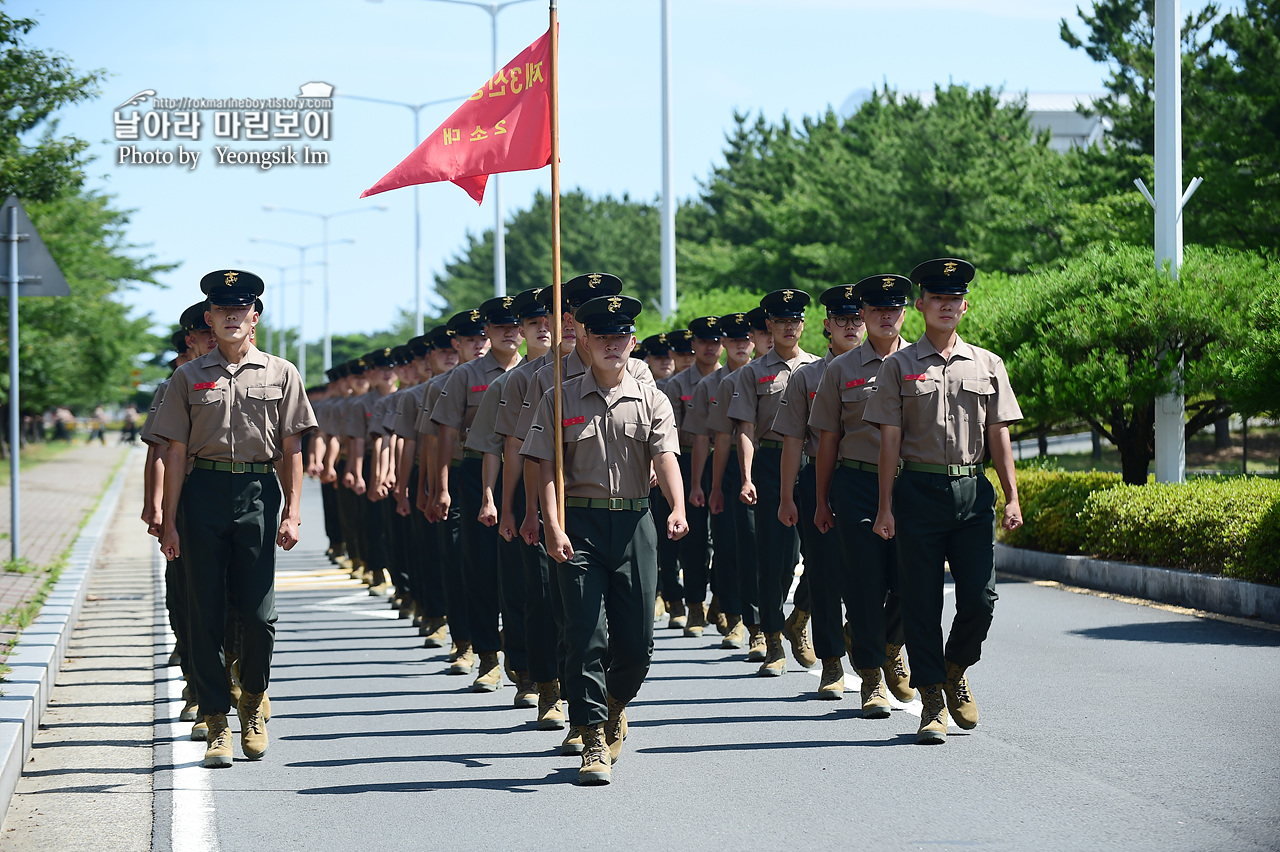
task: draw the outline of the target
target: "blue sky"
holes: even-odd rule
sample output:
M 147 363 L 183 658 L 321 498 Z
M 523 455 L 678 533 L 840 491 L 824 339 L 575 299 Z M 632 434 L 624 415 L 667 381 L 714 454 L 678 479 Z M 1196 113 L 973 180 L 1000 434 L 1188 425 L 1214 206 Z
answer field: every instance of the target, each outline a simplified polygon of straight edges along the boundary
M 332 333 L 385 329 L 399 307 L 413 307 L 413 193 L 406 188 L 361 201 L 358 196 L 414 148 L 410 110 L 337 99 L 330 141 L 312 143 L 330 152 L 329 166 L 260 168 L 216 165 L 210 110 L 199 140 L 181 143 L 203 151 L 197 168 L 117 164 L 114 108 L 139 91 L 153 88 L 160 97 L 249 98 L 294 97 L 303 82 L 324 81 L 347 93 L 414 103 L 469 94 L 489 78 L 490 17 L 481 10 L 429 0 L 242 0 L 167 2 L 156 0 L 8 0 L 5 12 L 40 20 L 28 43 L 63 52 L 81 69 L 105 69 L 110 73 L 97 100 L 61 111 L 60 130 L 93 142 L 92 186 L 114 194 L 119 207 L 135 210 L 128 238 L 161 261 L 182 263 L 164 279 L 167 289 L 147 287 L 128 295 L 135 309 L 165 326 L 199 296 L 198 280 L 206 271 L 231 266 L 257 269 L 274 289 L 286 264 L 288 281 L 296 281 L 297 250 L 249 242 L 251 236 L 303 245 L 321 241 L 319 219 L 262 210 L 268 204 L 327 213 L 383 203 L 390 209 L 332 219 L 330 237 L 355 241 L 330 247 Z M 854 90 L 887 83 L 904 91 L 950 82 L 1044 92 L 1099 92 L 1107 70 L 1059 41 L 1058 19 L 1077 21 L 1073 0 L 671 0 L 675 195 L 692 197 L 719 156 L 735 110 L 798 118 L 840 106 Z M 561 0 L 562 185 L 590 192 L 656 199 L 660 182 L 659 0 Z M 479 207 L 451 183 L 423 186 L 423 284 L 462 248 L 467 230 L 478 233 L 495 222 L 492 197 Z M 536 0 L 507 8 L 499 16 L 499 65 L 524 48 L 548 28 L 547 3 Z M 549 169 L 504 176 L 503 203 L 508 211 L 527 207 L 537 189 L 549 189 Z M 305 336 L 313 342 L 322 335 L 319 265 L 307 269 Z M 454 108 L 449 104 L 423 110 L 422 133 L 431 132 Z M 290 285 L 283 306 L 288 325 L 298 322 L 300 288 Z M 280 320 L 280 290 L 267 290 L 268 317 Z M 138 147 L 174 149 L 179 141 L 141 141 Z M 279 142 L 240 143 L 238 148 L 272 150 Z M 1183 0 L 1183 14 L 1203 3 Z

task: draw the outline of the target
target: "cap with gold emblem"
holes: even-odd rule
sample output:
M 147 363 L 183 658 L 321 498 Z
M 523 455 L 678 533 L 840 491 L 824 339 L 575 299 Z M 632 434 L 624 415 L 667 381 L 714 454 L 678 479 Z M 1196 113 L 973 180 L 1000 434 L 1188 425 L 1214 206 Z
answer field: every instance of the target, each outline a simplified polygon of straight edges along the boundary
M 402 366 L 410 363 L 413 357 L 410 352 L 409 348 L 405 343 L 391 348 L 391 352 L 394 362 L 393 366 Z
M 632 297 L 619 295 L 597 296 L 587 301 L 576 311 L 575 319 L 585 327 L 589 333 L 600 335 L 613 334 L 633 334 L 635 330 L 635 319 L 642 311 L 642 302 Z
M 497 325 L 518 325 L 519 321 L 514 312 L 514 296 L 497 296 L 484 301 L 480 307 L 481 318 L 486 324 Z
M 633 348 L 630 357 L 639 360 L 643 360 L 648 354 L 642 342 L 638 342 Z
M 864 305 L 875 308 L 902 307 L 908 304 L 913 291 L 912 280 L 905 276 L 894 274 L 882 274 L 869 276 L 859 281 L 854 287 L 855 297 L 861 300 Z
M 364 359 L 358 358 L 347 362 L 346 367 L 347 376 L 357 376 L 361 375 L 365 372 L 366 366 Z
M 448 320 L 447 328 L 454 336 L 461 337 L 477 336 L 483 334 L 484 322 L 479 308 L 462 311 L 454 315 Z
M 521 292 L 515 296 L 511 308 L 516 317 L 520 320 L 550 315 L 549 309 L 538 301 L 539 293 L 545 288 L 533 288 Z
M 746 313 L 746 319 L 750 328 L 759 331 L 767 331 L 766 319 L 768 315 L 763 307 L 756 307 Z
M 693 334 L 688 328 L 682 328 L 669 331 L 666 335 L 668 344 L 672 352 L 683 354 L 693 354 Z
M 724 338 L 744 339 L 749 336 L 749 332 L 753 327 L 748 313 L 739 312 L 725 315 L 718 318 L 716 324 Z M 760 311 L 761 321 L 763 325 L 763 311 L 758 308 L 754 311 Z M 691 327 L 699 321 L 695 320 Z
M 805 291 L 797 289 L 788 288 L 769 293 L 760 300 L 760 307 L 763 308 L 769 318 L 794 319 L 803 318 L 805 309 L 811 300 L 809 294 Z
M 975 267 L 967 261 L 956 258 L 938 258 L 918 264 L 911 272 L 910 277 L 911 282 L 920 286 L 924 290 L 939 294 L 952 295 L 962 295 L 969 292 L 968 285 L 975 277 Z
M 439 349 L 452 350 L 452 340 L 453 334 L 445 324 L 440 324 L 428 329 L 424 336 L 432 349 Z
M 430 350 L 431 346 L 428 336 L 424 334 L 412 338 L 406 342 L 405 346 L 408 351 L 410 360 L 425 357 Z
M 375 350 L 361 358 L 367 367 L 377 367 L 382 368 L 394 366 L 393 350 L 389 348 Z
M 703 340 L 719 340 L 722 336 L 722 330 L 719 317 L 713 316 L 704 316 L 690 320 L 689 329 L 692 337 Z
M 254 305 L 257 299 L 264 293 L 265 285 L 261 278 L 253 273 L 244 270 L 216 270 L 207 274 L 200 281 L 201 290 L 205 293 L 210 303 L 219 306 L 243 306 Z
M 182 312 L 180 319 L 180 325 L 183 332 L 191 331 L 210 330 L 210 326 L 205 320 L 205 315 L 209 305 L 205 300 L 190 306 Z
M 645 338 L 640 344 L 643 349 L 646 356 L 663 357 L 669 354 L 671 349 L 668 333 L 659 333 Z
M 820 296 L 819 301 L 824 305 L 829 316 L 858 314 L 860 303 L 856 290 L 856 285 L 842 285 L 827 289 Z
M 562 310 L 575 311 L 590 299 L 602 296 L 614 296 L 621 293 L 623 286 L 621 279 L 614 275 L 606 273 L 591 273 L 577 276 L 561 285 Z M 550 308 L 554 294 L 552 287 L 545 287 L 537 297 L 540 303 Z

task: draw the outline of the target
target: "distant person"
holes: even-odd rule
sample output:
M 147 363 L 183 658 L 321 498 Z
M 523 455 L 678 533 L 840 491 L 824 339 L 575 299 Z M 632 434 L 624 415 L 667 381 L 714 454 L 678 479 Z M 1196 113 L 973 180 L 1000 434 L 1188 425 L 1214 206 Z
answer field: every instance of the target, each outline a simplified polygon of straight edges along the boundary
M 138 434 L 137 409 L 132 403 L 126 407 L 121 428 L 121 435 L 120 439 L 121 443 L 126 443 L 133 444 L 137 442 Z
M 86 443 L 90 443 L 96 438 L 100 443 L 105 445 L 105 428 L 106 414 L 103 406 L 99 405 L 94 409 L 90 435 Z

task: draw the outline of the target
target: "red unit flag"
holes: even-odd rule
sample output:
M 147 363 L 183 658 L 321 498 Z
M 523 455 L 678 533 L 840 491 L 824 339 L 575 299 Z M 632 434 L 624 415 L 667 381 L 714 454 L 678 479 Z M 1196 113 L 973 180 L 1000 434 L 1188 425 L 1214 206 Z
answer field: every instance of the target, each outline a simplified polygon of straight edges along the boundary
M 451 181 L 465 190 L 478 203 L 482 202 L 488 174 L 537 169 L 550 164 L 551 150 L 549 70 L 550 66 L 550 30 L 510 61 L 464 103 L 397 166 L 362 194 L 361 198 L 398 188 L 432 182 Z

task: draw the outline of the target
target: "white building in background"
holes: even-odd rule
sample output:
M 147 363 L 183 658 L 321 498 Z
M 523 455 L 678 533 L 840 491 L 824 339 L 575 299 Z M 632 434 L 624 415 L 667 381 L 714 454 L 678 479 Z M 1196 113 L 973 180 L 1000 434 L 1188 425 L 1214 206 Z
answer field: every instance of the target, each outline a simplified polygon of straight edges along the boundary
M 1091 109 L 1095 99 L 1103 97 L 1103 93 L 1045 93 L 1029 92 L 1025 94 L 1031 127 L 1036 131 L 1047 130 L 1051 133 L 1050 148 L 1059 151 L 1065 151 L 1074 146 L 1090 146 L 1098 142 L 1112 127 L 1111 120 L 1099 115 L 1087 116 L 1080 113 L 1077 106 Z M 843 117 L 850 117 L 872 94 L 871 89 L 859 89 L 852 93 L 841 106 L 840 113 Z M 898 92 L 899 98 L 916 97 L 925 107 L 934 103 L 934 90 L 919 92 Z M 1021 92 L 1005 92 L 1000 95 L 1001 104 L 1011 104 L 1023 97 Z

